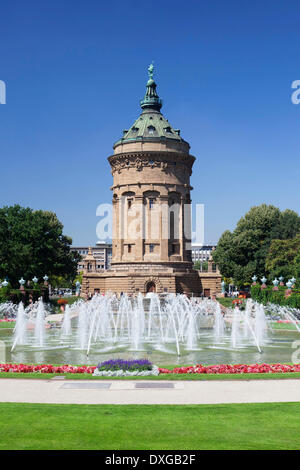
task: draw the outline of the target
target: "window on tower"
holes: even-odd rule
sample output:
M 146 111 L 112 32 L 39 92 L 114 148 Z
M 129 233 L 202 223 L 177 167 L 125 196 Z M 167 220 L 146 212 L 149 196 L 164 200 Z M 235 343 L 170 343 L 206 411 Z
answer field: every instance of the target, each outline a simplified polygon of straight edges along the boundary
M 154 126 L 148 126 L 148 130 L 149 134 L 154 134 L 155 130 L 156 130 Z

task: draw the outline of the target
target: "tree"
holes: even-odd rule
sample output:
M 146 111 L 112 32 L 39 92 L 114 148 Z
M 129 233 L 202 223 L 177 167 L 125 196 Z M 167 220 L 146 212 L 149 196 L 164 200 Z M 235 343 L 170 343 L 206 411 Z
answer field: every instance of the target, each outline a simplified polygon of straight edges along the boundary
M 263 205 L 253 207 L 239 220 L 233 233 L 228 230 L 223 233 L 213 254 L 213 259 L 218 265 L 223 276 L 233 278 L 236 285 L 240 286 L 250 281 L 252 276 L 256 274 L 259 278 L 266 274 L 266 259 L 268 255 L 271 242 L 274 238 L 281 239 L 294 237 L 299 230 L 300 224 L 300 217 L 295 212 L 288 210 L 282 212 L 277 208 L 271 205 L 261 204 Z
M 36 211 L 29 208 L 24 208 L 18 205 L 8 207 L 4 207 L 0 209 L 0 278 L 7 277 L 12 285 L 18 285 L 18 280 L 22 275 L 25 280 L 31 280 L 33 276 L 37 276 L 40 281 L 46 273 L 51 278 L 51 276 L 63 276 L 72 279 L 76 276 L 77 264 L 79 258 L 78 254 L 70 251 L 70 247 L 72 242 L 71 238 L 63 234 L 63 226 L 54 213 L 40 210 Z
M 200 270 L 207 271 L 208 267 L 208 262 L 206 261 L 202 261 L 198 260 L 194 262 L 194 269 L 196 270 Z
M 266 260 L 266 268 L 270 274 L 271 278 L 282 276 L 287 280 L 294 276 L 299 279 L 300 273 L 300 232 L 297 236 L 292 239 L 285 240 L 281 240 L 277 239 L 272 241 L 270 247 Z

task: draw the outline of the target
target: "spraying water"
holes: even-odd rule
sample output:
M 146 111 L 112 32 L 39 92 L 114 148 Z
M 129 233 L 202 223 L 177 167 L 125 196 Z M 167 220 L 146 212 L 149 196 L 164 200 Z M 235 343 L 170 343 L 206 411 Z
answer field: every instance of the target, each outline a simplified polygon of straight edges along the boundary
M 11 350 L 12 351 L 14 350 L 17 345 L 25 345 L 26 343 L 27 322 L 28 320 L 25 312 L 24 307 L 22 302 L 20 302 L 18 307 L 16 321 L 13 338 L 13 344 Z
M 44 347 L 45 343 L 45 312 L 44 305 L 42 300 L 39 300 L 38 302 L 36 316 L 34 332 L 34 343 L 35 345 L 40 347 Z
M 69 305 L 66 305 L 65 310 L 61 331 L 62 336 L 68 336 L 70 335 L 72 331 L 71 326 L 71 310 Z

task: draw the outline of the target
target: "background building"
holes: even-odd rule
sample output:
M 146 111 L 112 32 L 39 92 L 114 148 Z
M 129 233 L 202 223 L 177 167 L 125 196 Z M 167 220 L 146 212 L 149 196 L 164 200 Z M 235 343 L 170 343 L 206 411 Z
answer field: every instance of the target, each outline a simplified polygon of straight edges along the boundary
M 98 271 L 105 270 L 109 269 L 110 267 L 112 256 L 112 244 L 101 241 L 98 241 L 94 247 L 88 247 L 84 246 L 76 247 L 71 247 L 71 251 L 76 251 L 81 255 L 82 259 L 78 263 L 77 269 L 79 273 L 85 269 L 85 259 L 90 251 L 96 261 L 96 268 Z
M 209 260 L 211 256 L 212 252 L 216 247 L 216 244 L 201 245 L 195 244 L 192 243 L 192 260 L 194 264 L 197 261 L 203 262 Z

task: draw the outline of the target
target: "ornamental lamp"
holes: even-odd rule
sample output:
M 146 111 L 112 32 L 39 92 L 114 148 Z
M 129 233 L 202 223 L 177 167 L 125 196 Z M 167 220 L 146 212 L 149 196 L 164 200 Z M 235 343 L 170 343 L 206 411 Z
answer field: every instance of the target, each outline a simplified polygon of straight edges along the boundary
M 261 277 L 261 280 L 262 284 L 261 289 L 265 289 L 267 287 L 266 284 L 267 279 L 264 275 L 262 279 Z

